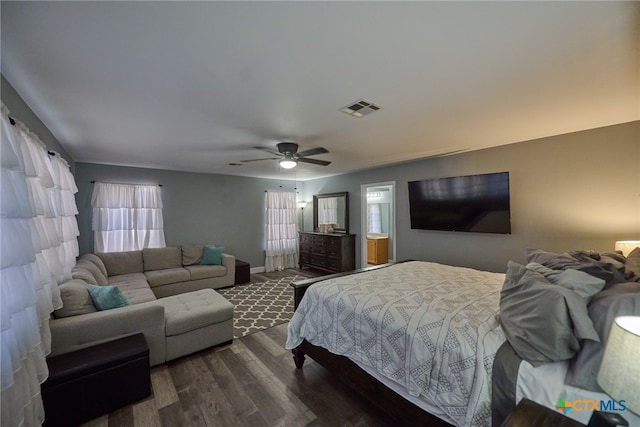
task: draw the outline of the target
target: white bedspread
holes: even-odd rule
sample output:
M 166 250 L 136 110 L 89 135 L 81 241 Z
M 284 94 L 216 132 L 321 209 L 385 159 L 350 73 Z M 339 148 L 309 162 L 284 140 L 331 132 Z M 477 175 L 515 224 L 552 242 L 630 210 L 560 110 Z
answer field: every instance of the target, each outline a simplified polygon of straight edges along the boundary
M 504 274 L 486 272 L 465 268 L 416 261 L 399 264 L 367 272 L 326 280 L 313 285 L 307 291 L 288 327 L 287 349 L 291 349 L 299 345 L 304 339 L 335 354 L 343 355 L 360 365 L 374 370 L 389 379 L 405 387 L 409 394 L 427 400 L 441 410 L 446 421 L 459 426 L 490 426 L 490 403 L 491 371 L 495 354 L 505 338 L 499 324 L 498 316 L 500 291 L 504 280 Z

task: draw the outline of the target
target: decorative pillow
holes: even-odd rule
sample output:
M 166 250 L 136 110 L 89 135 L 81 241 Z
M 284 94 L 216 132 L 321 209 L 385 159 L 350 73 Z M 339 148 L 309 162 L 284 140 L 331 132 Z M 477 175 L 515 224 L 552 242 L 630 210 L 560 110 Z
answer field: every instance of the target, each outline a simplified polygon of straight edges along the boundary
M 537 263 L 530 263 L 525 267 L 529 270 L 535 271 L 541 274 L 550 282 L 556 285 L 562 286 L 575 292 L 579 295 L 588 303 L 591 297 L 603 289 L 606 282 L 603 280 L 580 271 L 572 269 L 562 270 L 554 270 Z
M 89 284 L 87 288 L 93 302 L 97 309 L 101 311 L 128 306 L 129 302 L 117 286 L 98 286 Z
M 567 384 L 592 391 L 603 392 L 596 381 L 599 368 L 612 323 L 616 317 L 626 315 L 640 316 L 640 283 L 634 282 L 627 282 L 613 285 L 594 296 L 589 305 L 588 312 L 600 337 L 600 342 L 585 341 L 581 350 L 576 358 L 572 360 L 567 377 Z
M 600 340 L 588 315 L 585 301 L 577 294 L 569 289 L 549 283 L 541 274 L 527 269 L 523 266 L 509 261 L 500 300 L 500 319 L 506 337 L 516 353 L 523 359 L 535 366 L 548 362 L 571 359 L 580 349 L 580 339 Z
M 78 279 L 72 279 L 60 284 L 59 288 L 63 305 L 63 307 L 54 311 L 54 316 L 57 318 L 61 318 L 96 312 L 97 310 L 88 292 L 88 286 L 86 282 Z
M 224 247 L 207 246 L 204 247 L 202 258 L 200 264 L 207 265 L 222 265 L 222 255 L 225 249 Z
M 183 266 L 188 266 L 193 265 L 200 264 L 202 259 L 204 249 L 204 245 L 200 244 L 184 244 L 181 246 L 182 252 L 182 262 Z

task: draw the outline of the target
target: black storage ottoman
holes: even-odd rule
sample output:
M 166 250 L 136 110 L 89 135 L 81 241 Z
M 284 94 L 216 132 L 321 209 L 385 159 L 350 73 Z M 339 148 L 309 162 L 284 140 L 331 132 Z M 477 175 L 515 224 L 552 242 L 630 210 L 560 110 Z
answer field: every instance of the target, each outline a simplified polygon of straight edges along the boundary
M 41 389 L 45 412 L 45 426 L 70 426 L 77 425 L 110 412 L 121 407 L 150 396 L 151 390 L 148 346 L 143 334 L 137 334 L 73 352 L 49 358 L 47 362 L 49 369 L 49 377 L 43 384 Z
M 235 284 L 241 284 L 250 282 L 250 264 L 246 262 L 236 259 L 235 272 Z

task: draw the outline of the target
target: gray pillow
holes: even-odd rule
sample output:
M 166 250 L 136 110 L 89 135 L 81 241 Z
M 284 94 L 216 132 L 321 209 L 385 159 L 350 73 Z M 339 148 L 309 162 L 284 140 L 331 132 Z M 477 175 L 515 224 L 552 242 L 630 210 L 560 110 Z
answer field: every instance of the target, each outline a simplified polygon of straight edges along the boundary
M 534 249 L 526 248 L 526 258 L 528 263 L 534 262 L 555 270 L 575 269 L 605 280 L 607 284 L 615 282 L 614 274 L 615 275 L 620 273 L 610 264 L 605 262 L 599 262 L 596 258 L 600 259 L 598 253 L 594 259 L 594 253 L 582 251 L 573 251 L 569 253 L 558 254 L 538 249 Z
M 141 273 L 144 271 L 143 264 L 142 251 L 138 250 L 134 251 L 117 252 L 101 253 L 95 253 L 102 261 L 108 272 L 108 276 L 112 276 L 133 273 Z
M 626 315 L 640 316 L 640 283 L 634 282 L 613 285 L 594 296 L 588 307 L 588 312 L 600 337 L 600 342 L 585 341 L 583 347 L 576 358 L 572 360 L 567 377 L 567 384 L 592 391 L 602 392 L 596 380 L 604 349 L 613 322 L 615 317 Z
M 182 264 L 185 266 L 195 265 L 199 265 L 202 259 L 204 249 L 204 245 L 200 244 L 184 244 L 181 246 L 182 254 Z
M 88 285 L 84 281 L 77 279 L 71 279 L 59 285 L 61 299 L 63 303 L 63 307 L 54 311 L 54 317 L 58 318 L 62 318 L 91 313 L 96 312 L 97 310 L 88 292 Z
M 636 277 L 640 277 L 640 247 L 637 247 L 627 255 L 625 262 L 625 267 L 627 271 L 634 273 Z
M 582 339 L 598 341 L 600 340 L 588 315 L 585 301 L 577 294 L 569 289 L 549 283 L 541 274 L 527 269 L 522 265 L 509 261 L 500 300 L 500 320 L 506 337 L 516 353 L 523 359 L 536 366 L 549 362 L 571 359 L 580 349 Z
M 605 280 L 595 277 L 583 272 L 574 269 L 560 270 L 554 270 L 537 263 L 530 263 L 525 267 L 529 270 L 535 271 L 543 275 L 549 282 L 569 289 L 580 295 L 587 304 L 591 297 L 602 290 L 606 284 Z

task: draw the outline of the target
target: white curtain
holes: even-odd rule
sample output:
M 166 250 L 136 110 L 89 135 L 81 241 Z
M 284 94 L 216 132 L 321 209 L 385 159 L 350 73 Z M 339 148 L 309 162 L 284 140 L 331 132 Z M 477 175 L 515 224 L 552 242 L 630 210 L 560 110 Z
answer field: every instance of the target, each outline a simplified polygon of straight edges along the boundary
M 368 232 L 373 233 L 382 233 L 381 220 L 381 205 L 377 203 L 368 204 Z
M 330 198 L 320 198 L 317 200 L 318 206 L 318 224 L 338 224 L 338 200 L 335 196 Z
M 158 248 L 166 246 L 163 228 L 162 204 L 160 187 L 156 185 L 141 185 L 102 183 L 96 181 L 92 197 L 92 206 L 93 210 L 92 227 L 94 234 L 94 252 L 117 252 L 139 250 L 146 248 Z
M 296 205 L 296 194 L 293 192 L 266 192 L 266 250 L 265 269 L 267 272 L 297 267 L 298 261 L 298 243 Z
M 56 153 L 51 159 L 43 143 L 22 124 L 11 125 L 6 107 L 1 105 L 1 184 L 0 223 L 1 227 L 0 278 L 0 322 L 1 344 L 0 350 L 1 426 L 39 425 L 45 420 L 39 386 L 49 376 L 45 358 L 50 351 L 49 317 L 53 310 L 62 307 L 58 283 L 69 277 L 78 252 L 77 238 L 78 230 L 75 216 L 77 210 L 73 194 L 77 191 L 67 164 Z

